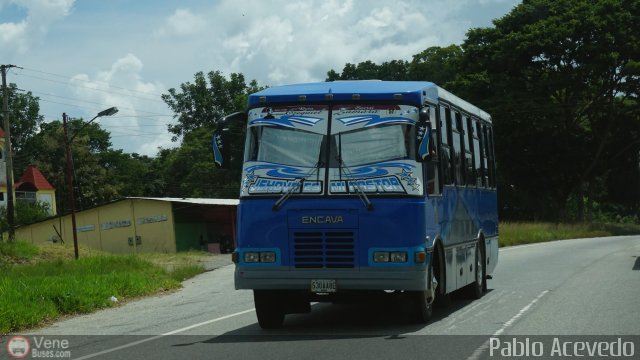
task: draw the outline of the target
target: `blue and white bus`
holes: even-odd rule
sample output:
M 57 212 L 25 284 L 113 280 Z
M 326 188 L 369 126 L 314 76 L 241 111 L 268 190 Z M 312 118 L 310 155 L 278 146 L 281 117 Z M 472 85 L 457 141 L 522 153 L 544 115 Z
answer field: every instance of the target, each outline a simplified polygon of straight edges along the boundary
M 327 301 L 385 292 L 402 297 L 416 321 L 427 322 L 431 316 L 433 301 L 463 287 L 476 299 L 486 290 L 486 280 L 495 268 L 498 260 L 498 225 L 495 162 L 491 118 L 487 113 L 430 82 L 338 81 L 272 87 L 249 96 L 248 111 L 231 115 L 222 120 L 214 136 L 214 153 L 217 165 L 223 166 L 229 161 L 223 128 L 229 121 L 247 121 L 247 130 L 237 222 L 237 247 L 234 254 L 236 289 L 253 289 L 257 315 L 261 328 L 281 327 L 286 314 L 309 312 L 311 301 Z

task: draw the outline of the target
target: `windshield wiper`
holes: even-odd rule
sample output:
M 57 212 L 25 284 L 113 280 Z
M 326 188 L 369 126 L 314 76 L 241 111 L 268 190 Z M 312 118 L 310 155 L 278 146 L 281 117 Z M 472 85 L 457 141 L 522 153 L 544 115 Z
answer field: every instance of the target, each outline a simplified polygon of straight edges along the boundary
M 318 161 L 306 174 L 301 177 L 294 179 L 295 183 L 291 185 L 283 195 L 276 201 L 272 207 L 272 211 L 278 211 L 293 193 L 297 189 L 302 185 L 302 181 L 307 179 L 312 176 L 314 172 L 319 170 L 322 165 L 322 161 Z
M 359 197 L 368 211 L 372 211 L 374 208 L 372 203 L 364 191 L 357 182 L 358 181 L 353 181 L 353 184 Z M 335 157 L 339 164 L 340 173 L 342 174 L 344 169 L 344 173 L 347 177 L 347 189 L 349 184 L 349 178 L 353 178 L 353 175 L 349 167 L 344 162 L 340 156 Z

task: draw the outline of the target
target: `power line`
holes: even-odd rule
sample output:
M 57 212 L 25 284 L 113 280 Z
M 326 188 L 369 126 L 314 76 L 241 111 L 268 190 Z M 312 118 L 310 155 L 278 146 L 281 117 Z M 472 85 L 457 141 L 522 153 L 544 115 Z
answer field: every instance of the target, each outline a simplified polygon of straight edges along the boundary
M 93 83 L 98 83 L 107 85 L 110 88 L 115 88 L 131 92 L 139 93 L 145 95 L 151 95 L 159 97 L 164 94 L 156 93 L 130 89 L 123 87 L 117 86 L 107 82 L 96 80 L 95 81 L 80 79 L 72 76 L 64 75 L 48 72 L 33 69 L 25 68 L 21 68 L 24 70 L 30 71 L 42 74 L 49 75 L 70 80 L 83 82 L 92 84 Z M 27 74 L 22 76 L 28 76 Z
M 57 98 L 76 101 L 77 102 L 99 105 L 102 107 L 110 105 L 108 104 L 86 100 L 82 100 L 74 98 L 57 95 L 43 92 L 35 91 L 31 92 L 35 94 L 40 94 Z M 123 107 L 119 106 L 120 109 L 131 110 L 137 112 L 147 113 L 151 115 L 168 117 L 172 117 L 175 115 L 169 114 L 165 114 L 148 111 L 136 109 L 137 108 Z M 58 104 L 72 106 L 80 108 L 94 110 L 98 110 L 98 108 L 90 108 L 79 105 L 57 102 L 56 101 L 43 99 L 39 97 L 39 100 L 52 103 L 56 103 Z
M 25 70 L 42 74 L 49 75 L 70 80 L 79 81 L 87 83 L 101 83 L 113 88 L 121 89 L 129 93 L 116 92 L 111 90 L 79 85 L 36 76 L 28 75 L 21 72 L 16 72 L 16 75 L 47 81 L 64 85 L 69 87 L 73 87 L 86 89 L 111 94 L 127 96 L 129 98 L 141 99 L 142 100 L 165 104 L 163 101 L 152 98 L 136 96 L 129 94 L 132 92 L 147 95 L 161 96 L 159 94 L 134 90 L 112 85 L 106 82 L 96 81 L 91 81 L 74 78 L 64 75 L 27 68 L 22 70 Z M 101 107 L 111 105 L 94 101 L 84 100 L 33 90 L 32 92 L 39 95 L 38 100 L 49 103 L 73 107 L 86 110 L 96 111 L 102 108 L 90 107 L 72 103 L 52 100 L 53 99 L 42 98 L 42 96 L 50 97 L 84 103 L 98 105 Z M 175 117 L 174 114 L 161 113 L 133 108 L 124 107 L 119 108 L 132 111 L 136 113 L 127 117 L 140 118 L 146 117 L 150 118 L 154 116 L 159 117 Z M 120 118 L 128 116 L 117 116 Z M 141 113 L 148 115 L 139 115 Z
M 132 136 L 139 137 L 153 137 L 163 135 L 171 135 L 168 133 L 138 133 L 134 134 L 123 134 L 111 135 L 111 138 L 118 137 L 128 137 Z
M 154 98 L 150 98 L 132 95 L 131 94 L 103 89 L 86 86 L 76 85 L 65 82 L 34 76 L 24 74 L 20 74 L 16 73 L 16 75 L 55 83 L 61 84 L 66 86 L 73 87 L 81 88 L 90 90 L 100 92 L 111 94 L 116 94 L 128 97 L 142 100 L 147 101 L 155 102 L 164 104 L 164 102 L 160 100 Z M 131 91 L 130 89 L 126 91 Z
M 109 128 L 131 128 L 150 127 L 164 127 L 171 124 L 165 123 L 167 124 L 163 124 L 145 125 L 109 125 Z

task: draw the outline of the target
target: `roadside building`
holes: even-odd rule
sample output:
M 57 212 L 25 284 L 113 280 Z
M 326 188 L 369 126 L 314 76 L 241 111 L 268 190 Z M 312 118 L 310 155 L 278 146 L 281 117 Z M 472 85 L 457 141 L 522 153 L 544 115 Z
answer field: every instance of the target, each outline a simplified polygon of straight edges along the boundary
M 159 252 L 170 253 L 194 249 L 208 251 L 214 253 L 223 253 L 232 251 L 235 243 L 235 231 L 237 199 L 165 198 L 151 198 L 133 197 L 122 199 L 81 211 L 76 213 L 76 224 L 78 244 L 94 249 L 116 253 Z M 63 241 L 70 245 L 73 241 L 71 216 L 68 214 L 29 225 L 22 226 L 16 229 L 16 239 L 33 243 L 56 242 Z
M 56 213 L 55 188 L 51 185 L 40 171 L 35 165 L 29 165 L 20 179 L 15 184 L 15 196 L 16 202 L 23 202 L 31 204 L 39 202 L 48 206 L 49 215 L 55 215 Z
M 48 211 L 51 216 L 57 214 L 56 203 L 55 188 L 51 185 L 35 165 L 29 165 L 18 182 L 14 182 L 14 189 L 13 193 L 16 204 L 21 201 L 28 203 L 34 203 L 38 201 L 48 205 Z M 7 174 L 4 131 L 0 127 L 0 207 L 7 207 Z

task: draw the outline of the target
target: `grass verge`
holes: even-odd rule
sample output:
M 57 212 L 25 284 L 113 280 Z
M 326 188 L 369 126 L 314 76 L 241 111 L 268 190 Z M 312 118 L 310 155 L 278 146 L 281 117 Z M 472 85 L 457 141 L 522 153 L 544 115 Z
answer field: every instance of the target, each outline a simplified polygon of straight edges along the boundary
M 499 227 L 500 239 L 500 246 L 509 246 L 550 241 L 568 239 L 597 237 L 608 236 L 640 234 L 640 225 L 630 224 L 601 224 L 595 223 L 589 224 L 585 223 L 573 224 L 561 224 L 534 222 L 502 222 Z
M 41 248 L 28 244 L 17 242 L 13 244 L 0 244 L 0 252 L 3 256 L 0 277 L 0 334 L 18 331 L 43 324 L 64 315 L 90 312 L 115 305 L 111 298 L 122 300 L 179 288 L 183 280 L 203 272 L 204 268 L 199 264 L 184 263 L 169 270 L 140 256 L 126 255 L 111 255 L 94 253 L 90 255 L 86 252 L 77 260 L 68 257 L 67 250 L 56 250 L 48 244 Z M 46 257 L 52 253 L 57 254 L 52 257 Z
M 10 243 L 0 242 L 0 264 L 19 263 L 24 263 L 29 262 L 33 258 L 40 253 L 39 248 L 32 244 L 24 242 L 20 242 Z

